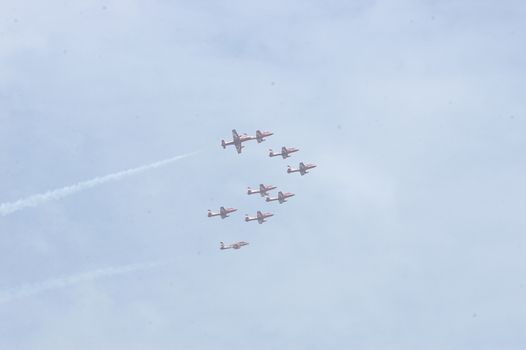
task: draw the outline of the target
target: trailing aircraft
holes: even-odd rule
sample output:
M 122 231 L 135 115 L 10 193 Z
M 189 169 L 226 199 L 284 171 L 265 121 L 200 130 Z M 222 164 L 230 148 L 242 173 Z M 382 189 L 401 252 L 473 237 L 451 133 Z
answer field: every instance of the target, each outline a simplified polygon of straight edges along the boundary
M 247 141 L 256 139 L 258 137 L 246 135 L 248 134 L 243 134 L 239 135 L 235 129 L 232 130 L 232 134 L 233 140 L 231 141 L 226 142 L 223 140 L 221 140 L 221 145 L 225 150 L 226 146 L 230 146 L 228 145 L 234 145 L 236 149 L 238 154 L 240 154 L 242 149 L 243 148 L 242 143 Z
M 266 222 L 265 218 L 266 219 L 273 216 L 275 214 L 269 213 L 263 213 L 260 211 L 258 211 L 256 217 L 252 217 L 247 214 L 245 216 L 245 220 L 246 222 L 253 221 L 257 220 L 259 224 Z
M 302 176 L 308 173 L 308 171 L 306 171 L 314 168 L 318 166 L 314 164 L 305 164 L 302 162 L 299 163 L 299 168 L 297 169 L 295 169 L 290 166 L 288 166 L 287 173 L 291 174 L 289 173 L 299 172 L 301 176 Z
M 256 133 L 256 139 L 258 143 L 265 141 L 265 138 L 273 135 L 273 133 L 272 132 L 264 131 L 257 130 Z
M 295 196 L 295 194 L 288 192 L 284 193 L 280 191 L 278 192 L 278 196 L 273 198 L 268 196 L 266 197 L 266 201 L 268 202 L 275 201 L 279 201 L 280 205 L 281 204 L 287 201 L 287 197 L 288 198 Z
M 281 149 L 281 153 L 274 153 L 272 149 L 269 149 L 269 157 L 282 156 L 283 159 L 290 157 L 290 153 L 298 152 L 300 150 L 296 148 L 292 148 L 282 147 Z
M 222 206 L 221 208 L 220 206 L 220 211 L 218 212 L 213 212 L 210 210 L 208 210 L 208 217 L 220 216 L 223 219 L 230 216 L 227 214 L 229 214 L 238 210 L 234 208 L 226 208 Z
M 268 191 L 278 188 L 276 186 L 260 184 L 259 186 L 259 190 L 252 189 L 249 187 L 248 186 L 247 194 L 250 195 L 258 193 L 260 193 L 261 197 L 262 197 L 266 196 Z
M 239 249 L 244 246 L 249 244 L 249 243 L 244 241 L 240 241 L 238 242 L 226 245 L 225 246 L 224 242 L 220 242 L 220 248 L 221 250 L 228 249 Z

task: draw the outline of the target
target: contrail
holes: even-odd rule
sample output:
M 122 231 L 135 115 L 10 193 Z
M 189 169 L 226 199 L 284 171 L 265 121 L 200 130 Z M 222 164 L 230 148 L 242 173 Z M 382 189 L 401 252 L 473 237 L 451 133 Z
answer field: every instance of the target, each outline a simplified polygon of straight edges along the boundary
M 129 273 L 139 270 L 148 269 L 167 264 L 167 261 L 153 261 L 155 262 L 138 263 L 95 270 L 83 273 L 48 280 L 36 283 L 8 289 L 0 292 L 0 304 L 8 303 L 14 300 L 31 296 L 47 291 L 60 289 L 80 283 L 106 277 Z
M 39 194 L 34 195 L 12 202 L 8 202 L 0 204 L 0 215 L 5 216 L 22 209 L 39 205 L 54 200 L 58 200 L 90 188 L 98 186 L 111 181 L 116 181 L 124 178 L 133 175 L 163 166 L 198 153 L 199 152 L 194 152 L 174 157 L 139 167 L 99 177 L 69 186 Z

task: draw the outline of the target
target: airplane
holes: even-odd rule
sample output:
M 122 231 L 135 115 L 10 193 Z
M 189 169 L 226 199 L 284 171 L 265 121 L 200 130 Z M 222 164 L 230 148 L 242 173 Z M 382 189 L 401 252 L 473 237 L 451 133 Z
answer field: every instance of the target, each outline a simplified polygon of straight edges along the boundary
M 262 131 L 258 130 L 256 132 L 256 139 L 258 143 L 265 141 L 265 139 L 263 138 L 271 136 L 274 134 L 271 132 L 266 131 L 260 132 Z
M 262 197 L 266 196 L 268 191 L 278 188 L 276 186 L 260 184 L 259 186 L 259 190 L 251 189 L 249 186 L 248 189 L 247 194 L 249 195 L 253 194 L 260 193 L 261 197 Z
M 280 191 L 278 193 L 278 197 L 270 198 L 272 197 L 267 196 L 266 198 L 266 202 L 277 201 L 281 204 L 287 201 L 287 198 L 289 198 L 293 196 L 295 196 L 295 194 L 288 192 L 284 193 Z
M 269 149 L 269 157 L 282 156 L 283 159 L 290 157 L 290 153 L 293 153 L 299 151 L 299 149 L 295 148 L 290 148 L 282 147 L 281 149 L 281 153 L 274 153 L 272 149 Z
M 232 130 L 232 134 L 233 140 L 231 141 L 226 142 L 223 140 L 221 140 L 221 145 L 224 149 L 229 145 L 235 145 L 238 154 L 240 154 L 242 149 L 243 148 L 242 143 L 247 141 L 256 139 L 258 137 L 246 135 L 248 134 L 243 134 L 239 135 L 235 129 Z
M 275 215 L 271 213 L 263 213 L 260 211 L 258 211 L 256 217 L 250 217 L 247 213 L 245 216 L 245 220 L 246 222 L 258 220 L 259 225 L 267 221 L 265 219 L 270 217 Z
M 208 210 L 208 217 L 220 216 L 223 219 L 230 216 L 227 214 L 234 212 L 238 210 L 234 208 L 224 208 L 223 206 L 221 207 L 219 212 L 213 212 L 210 210 Z
M 316 167 L 316 165 L 314 164 L 305 164 L 302 162 L 299 163 L 299 167 L 298 169 L 294 169 L 289 166 L 288 165 L 287 173 L 299 172 L 302 176 L 309 172 L 306 170 L 309 170 Z
M 247 245 L 250 243 L 243 241 L 238 241 L 240 242 L 233 243 L 225 246 L 224 242 L 220 242 L 220 248 L 221 250 L 228 249 L 239 249 L 243 246 Z

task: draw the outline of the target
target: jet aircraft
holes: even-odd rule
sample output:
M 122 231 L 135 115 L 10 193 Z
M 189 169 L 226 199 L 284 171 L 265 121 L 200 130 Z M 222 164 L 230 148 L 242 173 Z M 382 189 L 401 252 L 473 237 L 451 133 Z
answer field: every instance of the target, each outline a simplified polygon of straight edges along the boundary
M 293 196 L 295 196 L 295 194 L 288 192 L 284 193 L 280 191 L 278 193 L 278 197 L 274 197 L 274 198 L 267 196 L 266 199 L 267 202 L 275 201 L 279 201 L 280 205 L 281 204 L 287 201 L 287 198 L 289 198 Z
M 213 212 L 210 210 L 208 210 L 208 217 L 220 216 L 223 219 L 230 216 L 227 214 L 229 214 L 238 210 L 234 208 L 226 208 L 222 206 L 221 208 L 220 206 L 220 211 L 218 212 Z
M 272 149 L 269 149 L 269 157 L 282 156 L 283 159 L 290 157 L 290 153 L 298 152 L 300 150 L 296 148 L 292 148 L 282 147 L 281 149 L 281 153 L 274 153 Z
M 248 245 L 249 243 L 244 241 L 240 241 L 238 242 L 226 245 L 225 246 L 224 242 L 220 242 L 220 248 L 221 250 L 228 249 L 239 249 L 243 246 Z
M 268 191 L 278 188 L 276 186 L 260 184 L 259 186 L 259 190 L 252 189 L 249 187 L 248 186 L 247 194 L 250 195 L 258 193 L 260 193 L 261 197 L 262 197 L 266 196 Z
M 289 173 L 299 172 L 301 176 L 302 176 L 308 173 L 308 171 L 306 171 L 316 167 L 316 165 L 314 164 L 305 164 L 302 162 L 299 163 L 299 168 L 297 169 L 295 169 L 290 166 L 288 166 L 287 173 L 291 174 Z
M 233 140 L 231 141 L 226 142 L 223 140 L 221 140 L 221 145 L 224 149 L 229 145 L 234 145 L 236 149 L 238 154 L 240 154 L 242 149 L 243 148 L 242 143 L 247 141 L 256 139 L 257 137 L 247 135 L 246 133 L 244 134 L 239 135 L 235 129 L 232 130 L 232 134 Z
M 258 211 L 256 217 L 250 217 L 247 213 L 245 216 L 245 220 L 246 222 L 258 220 L 259 225 L 267 221 L 265 219 L 273 216 L 275 214 L 269 213 L 263 213 L 260 211 Z
M 264 131 L 257 130 L 256 133 L 256 139 L 258 143 L 265 141 L 265 138 L 273 135 L 273 133 L 272 132 Z

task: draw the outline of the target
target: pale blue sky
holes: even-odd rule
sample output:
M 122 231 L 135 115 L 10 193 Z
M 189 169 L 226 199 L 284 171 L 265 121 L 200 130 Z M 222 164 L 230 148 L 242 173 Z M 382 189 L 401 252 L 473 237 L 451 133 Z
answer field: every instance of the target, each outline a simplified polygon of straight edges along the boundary
M 348 349 L 524 349 L 526 345 L 526 203 L 526 121 L 524 92 L 526 88 L 526 6 L 520 1 L 187 1 L 3 1 L 0 5 L 0 203 L 198 150 L 199 154 L 161 168 L 0 218 L 0 291 L 110 267 L 153 261 L 171 261 L 166 265 L 77 283 L 65 288 L 49 290 L 0 304 L 0 349 Z M 232 127 L 253 134 L 257 128 L 276 132 L 264 144 L 248 144 L 242 155 L 220 149 L 220 138 L 229 138 Z M 264 182 L 297 194 L 288 204 L 267 203 L 245 194 L 246 188 Z M 207 219 L 205 211 L 222 205 L 240 208 L 229 220 Z M 286 175 L 286 164 L 296 165 L 300 160 L 319 164 L 308 176 Z M 277 214 L 264 225 L 243 222 L 243 215 L 261 209 Z M 299 147 L 302 151 L 287 160 L 267 158 L 267 148 Z M 246 240 L 252 244 L 238 251 L 218 251 L 218 241 Z

